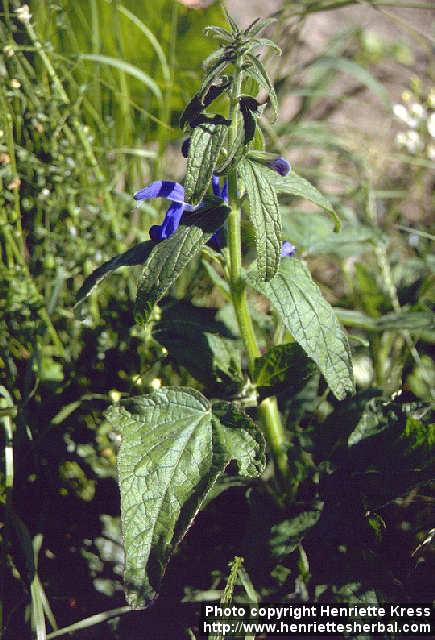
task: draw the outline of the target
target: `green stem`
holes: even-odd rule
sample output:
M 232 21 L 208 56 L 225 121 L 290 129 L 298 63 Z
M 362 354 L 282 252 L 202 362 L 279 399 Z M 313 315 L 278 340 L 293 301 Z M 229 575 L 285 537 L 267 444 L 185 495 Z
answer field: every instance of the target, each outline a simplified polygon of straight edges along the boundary
M 276 397 L 272 396 L 264 399 L 259 406 L 259 415 L 262 421 L 263 429 L 271 449 L 274 455 L 279 472 L 280 472 L 284 478 L 288 476 L 288 463 L 286 449 L 286 441 L 284 429 L 281 420 Z
M 229 197 L 231 209 L 228 219 L 229 275 L 229 284 L 234 308 L 241 336 L 247 353 L 249 373 L 253 377 L 256 358 L 260 356 L 260 352 L 256 338 L 247 300 L 246 287 L 242 275 L 241 218 L 238 196 L 237 174 L 235 169 L 228 175 Z M 280 416 L 276 397 L 270 397 L 263 400 L 259 406 L 258 412 L 266 439 L 276 462 L 279 471 L 284 478 L 288 476 L 287 456 L 285 449 L 285 434 Z M 230 104 L 229 117 L 232 122 L 229 138 L 229 149 L 237 138 L 237 99 L 240 93 L 241 85 L 241 74 L 242 60 L 237 63 Z
M 255 360 L 260 354 L 256 339 L 247 301 L 245 286 L 242 277 L 241 221 L 240 209 L 238 199 L 237 174 L 235 170 L 228 175 L 229 191 L 229 198 L 231 205 L 231 211 L 228 217 L 228 238 L 230 262 L 229 269 L 229 281 L 234 309 L 248 357 L 249 373 L 253 375 Z M 238 99 L 241 89 L 242 59 L 240 58 L 236 64 L 235 75 L 232 90 L 229 113 L 231 124 L 229 135 L 229 150 L 237 137 L 237 129 L 238 125 L 237 108 Z
M 235 195 L 237 192 L 237 180 L 235 172 L 229 176 L 229 190 L 232 203 L 231 211 L 228 217 L 228 239 L 230 259 L 229 277 L 229 281 L 233 304 L 241 335 L 243 341 L 247 352 L 249 372 L 252 377 L 254 370 L 255 360 L 260 354 L 256 339 L 247 301 L 246 290 L 242 277 L 241 240 L 241 221 L 240 210 Z

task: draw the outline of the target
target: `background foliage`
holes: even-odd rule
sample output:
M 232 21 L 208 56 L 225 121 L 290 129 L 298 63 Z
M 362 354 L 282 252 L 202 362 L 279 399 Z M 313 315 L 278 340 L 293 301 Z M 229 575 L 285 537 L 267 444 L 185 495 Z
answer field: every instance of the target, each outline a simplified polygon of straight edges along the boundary
M 256 379 L 273 385 L 286 420 L 295 495 L 284 505 L 279 481 L 269 464 L 264 478 L 245 489 L 233 475 L 221 483 L 169 567 L 160 598 L 151 611 L 125 614 L 122 586 L 122 555 L 115 459 L 120 437 L 102 416 L 111 401 L 167 385 L 184 384 L 219 396 L 224 388 L 237 394 L 239 384 L 228 344 L 216 344 L 216 332 L 238 339 L 223 287 L 216 275 L 210 291 L 210 263 L 200 258 L 176 283 L 147 329 L 134 324 L 132 308 L 137 279 L 133 269 L 114 273 L 82 308 L 80 322 L 73 314 L 74 298 L 85 276 L 114 254 L 148 238 L 148 228 L 161 218 L 157 204 L 133 208 L 131 193 L 153 178 L 183 174 L 178 117 L 199 83 L 202 62 L 214 46 L 201 32 L 206 24 L 225 24 L 218 2 L 196 11 L 174 0 L 155 0 L 151 3 L 92 1 L 31 2 L 31 23 L 21 21 L 14 2 L 2 0 L 0 30 L 0 241 L 0 395 L 4 464 L 2 468 L 2 595 L 5 638 L 56 637 L 55 631 L 104 610 L 100 624 L 75 633 L 81 638 L 143 637 L 178 638 L 195 625 L 197 607 L 180 603 L 220 599 L 233 556 L 245 557 L 234 594 L 242 599 L 342 600 L 372 598 L 413 602 L 429 598 L 430 497 L 428 486 L 432 435 L 428 405 L 435 376 L 429 350 L 433 341 L 433 258 L 429 220 L 435 96 L 427 73 L 430 45 L 420 32 L 389 40 L 361 27 L 336 28 L 333 37 L 319 47 L 307 47 L 304 29 L 311 13 L 336 11 L 337 3 L 284 3 L 278 24 L 269 30 L 285 51 L 275 69 L 276 89 L 285 109 L 277 125 L 266 125 L 270 146 L 287 157 L 330 198 L 344 222 L 341 234 L 331 234 L 333 222 L 297 199 L 289 197 L 283 228 L 350 332 L 358 394 L 342 402 L 335 401 L 312 368 L 292 384 L 265 374 L 267 361 Z M 271 320 L 260 298 L 252 300 L 257 329 L 264 351 L 270 344 Z M 367 123 L 380 118 L 390 126 L 387 149 Z M 198 351 L 185 352 L 187 334 L 198 343 Z M 245 234 L 248 253 L 254 246 L 249 225 Z M 180 328 L 180 315 L 190 321 Z

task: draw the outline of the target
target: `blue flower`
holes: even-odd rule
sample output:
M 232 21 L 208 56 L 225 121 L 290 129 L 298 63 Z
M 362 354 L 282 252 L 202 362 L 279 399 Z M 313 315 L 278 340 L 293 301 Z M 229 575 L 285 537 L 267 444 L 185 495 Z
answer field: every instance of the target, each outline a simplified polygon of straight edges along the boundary
M 135 193 L 134 200 L 143 200 L 162 197 L 168 199 L 171 203 L 167 211 L 164 219 L 161 225 L 153 225 L 150 229 L 150 237 L 154 242 L 158 242 L 167 238 L 174 233 L 177 229 L 184 211 L 193 212 L 197 207 L 184 202 L 184 187 L 175 181 L 156 181 Z
M 228 204 L 228 182 L 225 178 L 222 189 L 220 185 L 220 180 L 219 176 L 213 175 L 212 178 L 212 190 L 214 195 L 218 197 L 222 198 L 225 204 Z M 209 246 L 219 252 L 223 242 L 223 226 L 216 231 L 207 243 Z
M 291 166 L 289 162 L 284 158 L 283 157 L 279 157 L 269 163 L 269 166 L 282 176 L 286 176 L 290 171 L 291 170 Z
M 292 257 L 296 254 L 296 249 L 294 245 L 289 242 L 289 241 L 285 240 L 282 244 L 281 253 L 281 257 Z
M 213 175 L 212 178 L 212 190 L 214 195 L 223 199 L 224 203 L 228 205 L 228 182 L 225 178 L 222 188 L 220 186 L 220 180 L 219 176 Z
M 207 245 L 214 249 L 216 251 L 220 251 L 224 242 L 224 235 L 223 231 L 224 231 L 223 227 L 220 227 L 213 235 L 207 243 Z

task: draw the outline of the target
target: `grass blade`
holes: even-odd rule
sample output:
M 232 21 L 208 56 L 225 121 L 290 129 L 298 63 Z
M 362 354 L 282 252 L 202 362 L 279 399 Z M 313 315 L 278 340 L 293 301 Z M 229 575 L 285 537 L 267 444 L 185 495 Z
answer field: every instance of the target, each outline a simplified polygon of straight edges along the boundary
M 153 33 L 137 16 L 122 5 L 118 5 L 117 8 L 119 12 L 130 20 L 146 37 L 150 43 L 159 59 L 162 69 L 162 74 L 166 82 L 169 82 L 171 77 L 169 66 L 164 52 L 156 37 Z
M 157 99 L 161 102 L 162 98 L 162 94 L 160 89 L 154 80 L 147 74 L 142 71 L 137 67 L 120 59 L 98 54 L 80 54 L 79 58 L 83 60 L 93 61 L 99 64 L 110 66 L 135 78 L 147 86 Z
M 83 619 L 77 622 L 47 634 L 46 640 L 50 640 L 54 638 L 87 628 L 106 621 L 114 617 L 122 615 L 131 611 L 130 606 L 121 607 L 106 611 Z

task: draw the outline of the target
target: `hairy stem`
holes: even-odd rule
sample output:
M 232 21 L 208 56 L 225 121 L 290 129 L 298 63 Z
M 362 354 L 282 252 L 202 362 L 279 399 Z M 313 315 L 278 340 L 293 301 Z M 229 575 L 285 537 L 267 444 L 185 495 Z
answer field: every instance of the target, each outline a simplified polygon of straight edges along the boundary
M 247 299 L 246 288 L 242 275 L 241 218 L 237 180 L 237 173 L 234 169 L 228 176 L 231 211 L 228 217 L 229 276 L 229 282 L 233 304 L 241 336 L 247 353 L 249 374 L 253 376 L 256 358 L 260 356 L 260 352 L 257 342 Z M 285 450 L 285 435 L 278 408 L 276 397 L 270 397 L 263 400 L 259 407 L 258 412 L 266 439 L 276 462 L 278 470 L 285 478 L 288 474 L 287 457 Z M 237 137 L 238 120 L 237 115 L 237 98 L 240 93 L 242 63 L 240 59 L 237 64 L 230 105 L 229 117 L 232 121 L 229 138 L 229 148 L 233 144 Z

